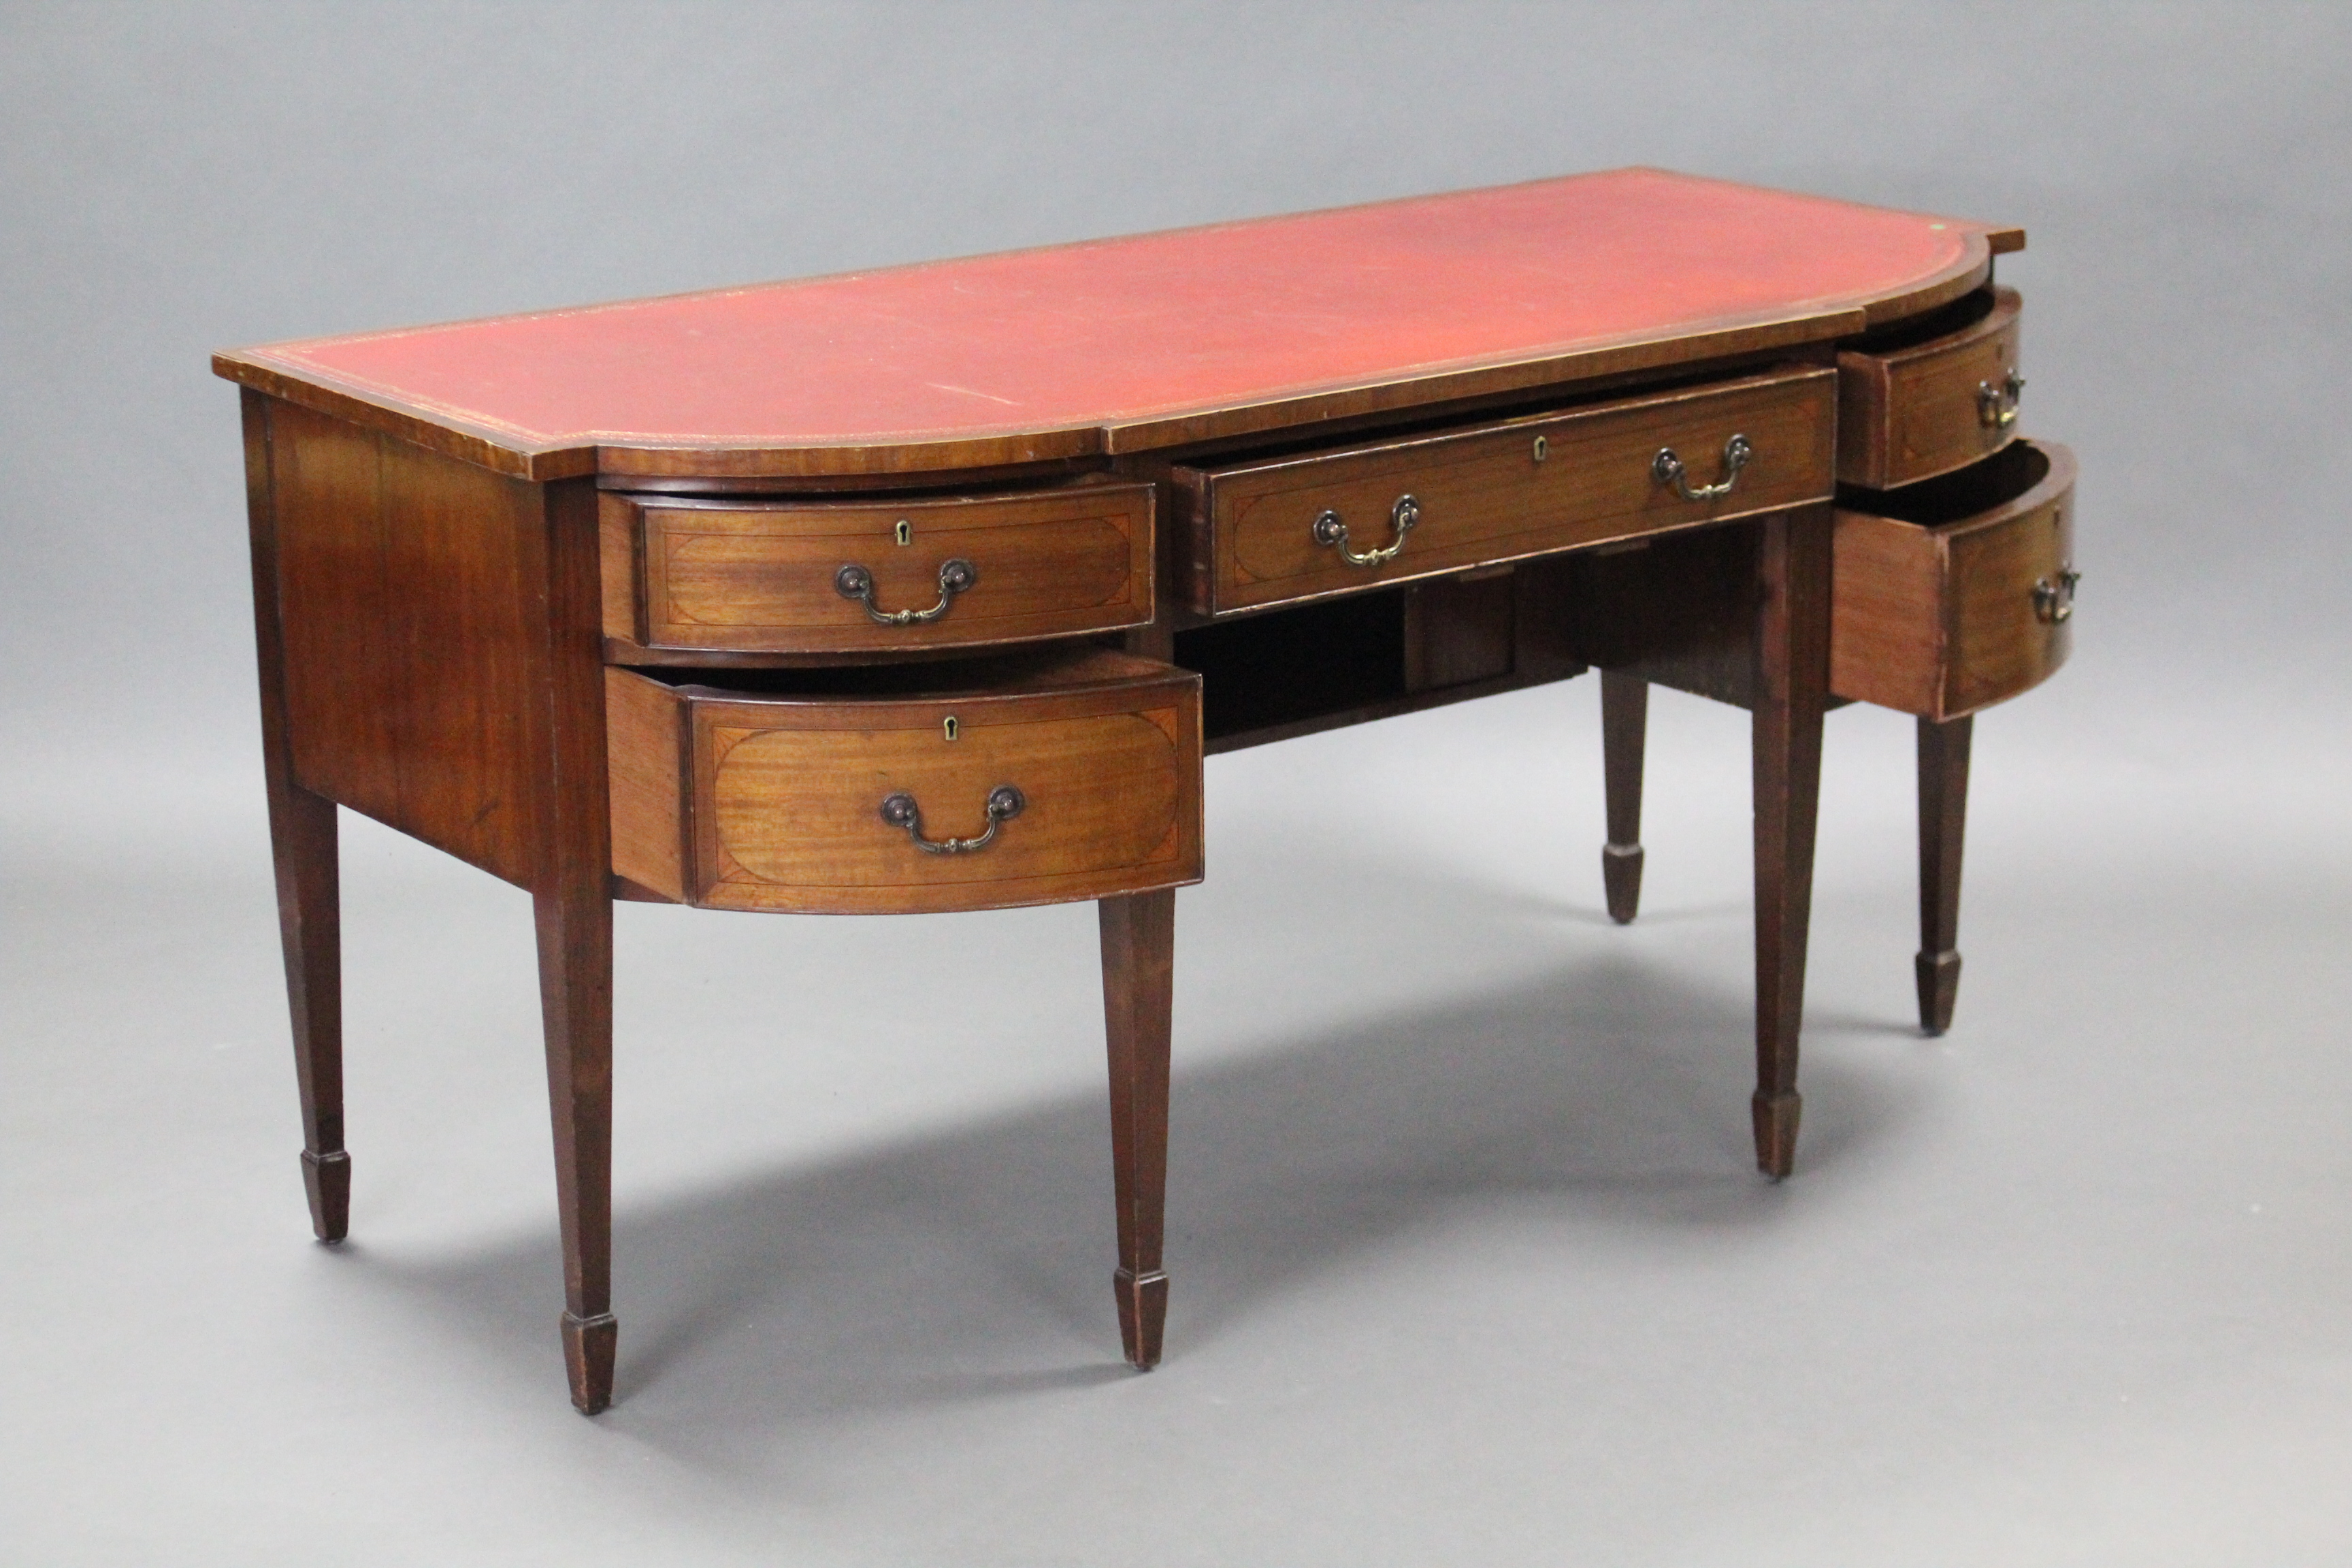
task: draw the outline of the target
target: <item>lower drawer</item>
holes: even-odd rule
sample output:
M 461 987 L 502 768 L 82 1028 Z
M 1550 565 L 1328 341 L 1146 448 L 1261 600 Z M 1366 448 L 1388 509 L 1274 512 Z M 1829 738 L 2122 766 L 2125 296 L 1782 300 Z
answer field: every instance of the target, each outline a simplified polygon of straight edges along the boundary
M 614 872 L 660 896 L 705 907 L 803 912 L 922 912 L 993 908 L 1095 898 L 1198 881 L 1202 873 L 1200 678 L 1184 670 L 1114 652 L 1086 651 L 929 665 L 798 671 L 694 672 L 668 679 L 614 668 L 606 671 Z
M 2073 530 L 2076 464 L 2069 448 L 2054 443 L 2019 441 L 1994 457 L 1952 475 L 1888 493 L 1843 495 L 1836 515 L 1831 687 L 1834 693 L 1941 721 L 1958 717 L 2028 689 L 2061 667 L 2070 651 L 2074 584 Z

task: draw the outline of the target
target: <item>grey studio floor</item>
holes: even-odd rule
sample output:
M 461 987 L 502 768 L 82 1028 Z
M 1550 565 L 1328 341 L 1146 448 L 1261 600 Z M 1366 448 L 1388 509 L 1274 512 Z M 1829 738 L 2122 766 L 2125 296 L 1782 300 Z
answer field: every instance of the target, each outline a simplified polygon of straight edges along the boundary
M 100 860 L 64 832 L 12 847 L 6 983 L 19 1060 L 5 1111 L 8 1392 L 0 1457 L 7 1563 L 2341 1563 L 2351 1549 L 2352 1054 L 2317 1050 L 2352 1005 L 2342 752 L 2284 725 L 2135 744 L 2089 666 L 1980 722 L 1958 1026 L 1932 1042 L 1911 1026 L 1910 721 L 1860 708 L 1832 714 L 1813 939 L 1801 1173 L 1773 1186 L 1749 1163 L 1745 715 L 1668 694 L 1654 703 L 1649 889 L 1640 922 L 1615 929 L 1599 908 L 1597 698 L 1589 679 L 1212 761 L 1210 879 L 1181 898 L 1168 1362 L 1148 1376 L 1118 1363 L 1093 922 L 1084 907 L 905 921 L 756 919 L 625 906 L 619 925 L 618 1405 L 593 1422 L 568 1408 L 552 1325 L 561 1299 L 525 896 L 346 816 L 353 1239 L 331 1251 L 307 1239 L 259 814 L 243 798 L 186 804 Z M 2210 819 L 2213 800 L 2251 768 L 2266 782 L 2254 833 Z

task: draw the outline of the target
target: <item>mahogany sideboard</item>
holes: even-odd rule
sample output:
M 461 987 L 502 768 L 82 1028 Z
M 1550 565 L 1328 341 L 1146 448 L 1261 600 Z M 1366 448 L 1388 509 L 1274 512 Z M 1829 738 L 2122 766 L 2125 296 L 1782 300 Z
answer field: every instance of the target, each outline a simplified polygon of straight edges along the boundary
M 346 1234 L 351 1163 L 343 1131 L 336 805 L 360 811 L 532 892 L 566 1277 L 562 1337 L 574 1404 L 592 1414 L 609 1403 L 617 1331 L 610 1303 L 613 900 L 732 910 L 889 913 L 1097 900 L 1109 1062 L 1120 1335 L 1135 1366 L 1160 1358 L 1174 889 L 1201 878 L 1203 754 L 1601 670 L 1608 797 L 1605 888 L 1613 916 L 1634 916 L 1645 693 L 1658 682 L 1752 710 L 1757 971 L 1755 1149 L 1770 1176 L 1790 1172 L 1801 1113 L 1796 1072 L 1823 711 L 1858 699 L 1919 716 L 1923 1026 L 1949 1022 L 1970 714 L 2039 682 L 2066 657 L 2074 601 L 2072 456 L 2017 436 L 2019 298 L 1991 279 L 2019 230 L 1633 169 L 1318 213 L 769 285 L 290 343 L 215 356 L 242 394 L 268 788 L 314 1230 L 326 1242 Z

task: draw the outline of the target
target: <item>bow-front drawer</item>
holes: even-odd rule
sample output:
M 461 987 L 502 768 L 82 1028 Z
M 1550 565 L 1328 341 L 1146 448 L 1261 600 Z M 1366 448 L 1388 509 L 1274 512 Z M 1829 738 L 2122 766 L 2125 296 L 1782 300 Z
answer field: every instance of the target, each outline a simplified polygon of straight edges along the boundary
M 2075 460 L 2067 447 L 2021 440 L 1991 459 L 1962 472 L 1887 494 L 1847 497 L 1835 514 L 1831 687 L 1834 693 L 1941 721 L 1958 717 L 2026 690 L 2060 668 L 2070 650 L 2076 574 L 2073 549 Z
M 608 493 L 603 499 L 606 634 L 649 648 L 745 652 L 823 653 L 966 647 L 1116 629 L 1152 619 L 1152 487 L 1103 484 L 1008 495 L 843 501 L 726 501 Z
M 1189 601 L 1202 615 L 1266 606 L 1824 500 L 1832 493 L 1835 372 L 1806 367 L 1425 435 L 1174 472 L 1190 562 Z
M 1200 677 L 1169 666 L 1102 650 L 936 664 L 805 671 L 699 672 L 673 681 L 619 668 L 606 669 L 614 856 L 617 875 L 665 897 L 706 907 L 810 912 L 920 912 L 992 908 L 1100 897 L 1198 881 L 1202 873 Z
M 1839 481 L 1877 490 L 1949 473 L 1997 452 L 2012 439 L 2024 381 L 2019 373 L 2020 298 L 2014 290 L 2000 288 L 1979 291 L 1918 322 L 1897 323 L 1839 353 Z

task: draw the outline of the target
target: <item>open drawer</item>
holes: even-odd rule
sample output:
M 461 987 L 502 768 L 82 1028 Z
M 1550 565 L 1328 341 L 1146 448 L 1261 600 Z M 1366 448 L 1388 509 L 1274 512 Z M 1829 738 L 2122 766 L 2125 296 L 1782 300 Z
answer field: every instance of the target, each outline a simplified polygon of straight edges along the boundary
M 1978 291 L 1928 316 L 1892 325 L 1854 342 L 1838 354 L 1838 480 L 1875 490 L 1902 486 L 1961 468 L 2002 449 L 2013 438 L 2023 380 L 2018 373 L 2021 300 L 2014 289 L 1994 288 Z
M 1883 494 L 1843 493 L 1836 512 L 1831 687 L 1835 694 L 1943 721 L 1966 714 L 2028 689 L 2061 667 L 2070 649 L 2075 582 L 2073 540 L 2076 463 L 2070 449 L 2055 443 L 2018 441 L 1990 459 L 1945 478 Z
M 800 670 L 645 672 L 608 667 L 606 695 L 614 872 L 652 895 L 706 907 L 808 912 L 919 912 L 981 909 L 1096 898 L 1198 881 L 1202 872 L 1200 678 L 1163 664 L 1092 648 L 944 663 Z

